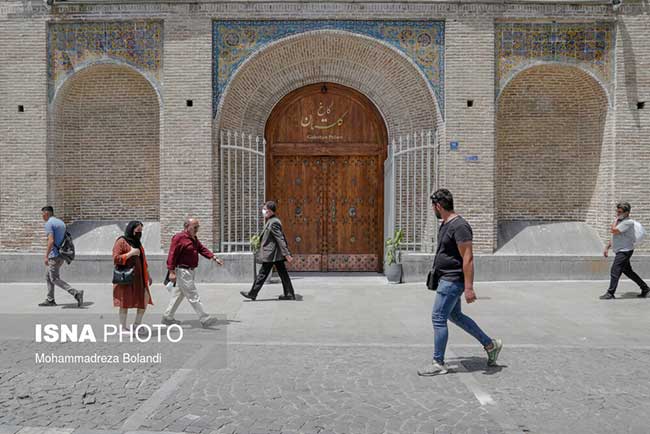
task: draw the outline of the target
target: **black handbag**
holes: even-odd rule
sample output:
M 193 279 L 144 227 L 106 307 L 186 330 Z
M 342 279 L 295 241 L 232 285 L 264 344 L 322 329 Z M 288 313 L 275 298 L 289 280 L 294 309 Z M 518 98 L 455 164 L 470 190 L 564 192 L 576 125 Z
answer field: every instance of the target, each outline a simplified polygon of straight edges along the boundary
M 438 243 L 432 269 L 428 272 L 426 283 L 427 288 L 432 291 L 436 291 L 438 286 L 441 275 L 437 270 L 436 265 L 437 260 L 437 256 L 440 251 L 442 241 L 442 237 L 439 236 Z
M 115 267 L 113 271 L 113 275 L 112 282 L 114 284 L 119 284 L 123 285 L 126 284 L 130 284 L 133 282 L 134 276 L 135 267 L 120 267 L 122 268 Z
M 430 270 L 427 276 L 426 285 L 429 290 L 436 291 L 439 283 L 440 277 L 439 273 L 434 269 Z

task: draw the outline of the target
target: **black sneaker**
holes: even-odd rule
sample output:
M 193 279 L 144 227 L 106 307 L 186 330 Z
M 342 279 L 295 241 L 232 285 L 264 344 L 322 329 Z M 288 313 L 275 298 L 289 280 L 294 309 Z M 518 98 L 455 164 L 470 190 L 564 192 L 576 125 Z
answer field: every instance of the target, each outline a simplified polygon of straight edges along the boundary
M 277 298 L 280 300 L 296 300 L 296 299 L 295 295 L 282 295 Z
M 641 293 L 636 296 L 639 298 L 646 298 L 650 292 L 650 287 L 644 289 L 642 289 Z
M 83 303 L 83 298 L 84 292 L 83 290 L 76 292 L 75 296 L 74 296 L 77 301 L 78 305 L 78 307 L 82 307 Z
M 46 300 L 38 304 L 38 306 L 47 307 L 53 306 L 57 306 L 56 302 L 53 300 L 47 300 L 46 298 Z
M 606 292 L 606 293 L 600 296 L 599 299 L 604 300 L 615 299 L 615 298 L 614 294 L 610 293 L 611 292 Z
M 163 315 L 161 322 L 164 325 L 181 325 L 182 323 L 182 322 L 173 318 L 170 318 L 166 317 Z
M 255 301 L 256 297 L 251 296 L 249 293 L 250 292 L 240 291 L 240 294 L 244 297 L 253 301 Z

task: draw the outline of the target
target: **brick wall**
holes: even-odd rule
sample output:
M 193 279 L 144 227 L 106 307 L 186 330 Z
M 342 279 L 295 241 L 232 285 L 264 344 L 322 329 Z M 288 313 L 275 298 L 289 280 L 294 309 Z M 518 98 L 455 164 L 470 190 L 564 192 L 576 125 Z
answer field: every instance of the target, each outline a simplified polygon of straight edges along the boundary
M 446 22 L 446 111 L 447 115 L 445 137 L 442 141 L 443 179 L 441 186 L 449 189 L 454 195 L 456 209 L 473 225 L 475 252 L 493 253 L 495 233 L 494 210 L 494 38 L 494 23 L 490 20 L 479 18 L 460 18 Z M 459 150 L 455 152 L 449 150 L 449 141 L 459 141 Z M 479 161 L 466 161 L 467 156 L 477 156 Z M 467 100 L 473 100 L 473 107 L 468 107 Z
M 543 211 L 501 215 L 507 192 L 500 183 L 502 166 L 496 152 L 503 142 L 495 130 L 501 121 L 495 118 L 494 20 L 600 20 L 614 17 L 608 5 L 513 2 L 503 4 L 419 2 L 389 3 L 199 2 L 193 4 L 144 2 L 128 4 L 62 3 L 54 16 L 34 2 L 11 2 L 11 9 L 0 5 L 0 170 L 0 251 L 43 248 L 42 226 L 38 209 L 49 200 L 60 209 L 70 209 L 68 218 L 107 217 L 115 206 L 103 201 L 114 192 L 98 186 L 98 178 L 109 179 L 104 167 L 84 173 L 94 187 L 82 195 L 63 187 L 66 177 L 55 176 L 60 158 L 59 150 L 74 131 L 61 128 L 76 116 L 63 116 L 58 103 L 68 101 L 66 110 L 80 114 L 65 90 L 48 113 L 47 103 L 46 20 L 87 21 L 110 19 L 152 18 L 164 20 L 164 53 L 161 89 L 163 103 L 159 122 L 159 212 L 155 206 L 153 186 L 145 192 L 150 203 L 134 213 L 161 219 L 164 245 L 189 213 L 202 219 L 202 238 L 208 246 L 217 241 L 220 208 L 217 140 L 211 135 L 224 127 L 260 133 L 273 105 L 289 91 L 316 81 L 335 81 L 362 91 L 379 107 L 393 136 L 437 123 L 442 143 L 442 184 L 456 193 L 457 207 L 475 227 L 477 251 L 490 253 L 496 245 L 496 218 L 527 218 L 540 214 L 554 218 L 543 201 L 538 203 Z M 618 20 L 616 54 L 616 81 L 610 109 L 595 123 L 590 115 L 573 118 L 580 126 L 558 141 L 576 155 L 587 155 L 583 161 L 567 160 L 561 155 L 543 154 L 544 161 L 555 160 L 553 171 L 579 185 L 574 214 L 563 218 L 581 218 L 598 228 L 604 236 L 615 200 L 630 200 L 635 217 L 650 226 L 649 182 L 647 174 L 650 144 L 650 45 L 646 36 L 650 25 L 647 9 L 626 4 Z M 360 44 L 335 32 L 292 39 L 256 56 L 233 80 L 218 119 L 211 119 L 212 59 L 211 23 L 212 19 L 349 19 L 353 16 L 364 19 L 444 19 L 446 23 L 446 93 L 444 122 L 420 77 L 409 73 L 410 63 L 392 55 L 384 45 Z M 584 107 L 602 107 L 603 97 L 578 88 L 591 80 L 578 75 L 560 78 L 577 83 L 572 92 Z M 566 92 L 539 94 L 534 107 L 567 97 Z M 98 164 L 99 160 L 113 161 L 114 155 L 101 146 L 88 164 Z M 135 127 L 129 134 L 141 134 L 154 141 L 151 130 L 140 128 L 140 120 L 128 119 Z M 569 178 L 568 163 L 587 173 Z M 97 81 L 75 76 L 67 86 Z M 451 153 L 447 146 L 452 139 L 460 142 L 460 151 Z M 526 163 L 520 155 L 509 159 L 511 167 Z M 118 97 L 97 84 L 94 93 Z M 121 173 L 118 163 L 112 165 L 110 179 Z M 425 224 L 429 235 L 434 229 L 435 223 L 430 217 Z M 636 109 L 637 101 L 647 101 L 645 110 Z M 466 156 L 477 155 L 478 162 L 467 162 Z M 102 111 L 88 114 L 98 122 Z M 19 100 L 25 107 L 25 113 L 17 113 Z M 81 144 L 85 135 L 77 133 L 76 143 Z M 533 181 L 522 178 L 528 190 Z M 142 180 L 157 177 L 150 172 Z
M 630 202 L 632 206 L 632 217 L 642 222 L 646 228 L 650 228 L 650 66 L 650 19 L 647 8 L 644 13 L 621 17 L 617 33 L 616 62 L 616 129 L 614 195 L 608 202 L 607 221 L 610 222 L 614 215 L 615 202 L 622 200 Z M 650 243 L 647 239 L 636 251 L 650 252 Z M 639 110 L 636 103 L 645 101 L 645 108 Z
M 496 127 L 497 147 L 497 211 L 499 220 L 584 221 L 590 220 L 595 222 L 599 213 L 591 207 L 598 206 L 598 200 L 592 201 L 599 187 L 599 182 L 607 184 L 607 178 L 599 177 L 601 165 L 606 167 L 612 164 L 603 153 L 603 146 L 608 108 L 607 96 L 601 85 L 593 78 L 581 70 L 573 67 L 553 65 L 540 65 L 528 69 L 518 74 L 505 88 L 499 97 Z
M 53 105 L 50 134 L 49 172 L 48 177 L 51 181 L 50 198 L 55 206 L 55 211 L 67 222 L 79 220 L 128 220 L 132 219 L 159 220 L 160 189 L 159 104 L 155 90 L 141 74 L 124 66 L 114 65 L 97 65 L 82 70 L 69 79 L 58 93 Z
M 46 34 L 44 21 L 36 18 L 4 20 L 0 18 L 0 223 L 0 251 L 39 251 L 44 249 L 45 241 L 40 210 L 47 200 L 46 139 L 46 87 L 47 79 L 45 49 Z M 18 105 L 23 105 L 24 112 L 18 112 Z
M 214 222 L 213 193 L 218 187 L 212 175 L 213 153 L 211 135 L 212 122 L 211 87 L 211 20 L 206 18 L 179 17 L 166 20 L 164 26 L 165 31 L 163 68 L 164 80 L 164 112 L 163 139 L 161 147 L 162 164 L 161 189 L 163 206 L 161 210 L 162 244 L 167 247 L 173 234 L 182 230 L 185 217 L 190 215 L 200 219 L 201 225 L 199 237 L 207 247 L 212 248 L 214 242 L 213 233 Z M 192 100 L 192 107 L 187 107 L 187 100 Z

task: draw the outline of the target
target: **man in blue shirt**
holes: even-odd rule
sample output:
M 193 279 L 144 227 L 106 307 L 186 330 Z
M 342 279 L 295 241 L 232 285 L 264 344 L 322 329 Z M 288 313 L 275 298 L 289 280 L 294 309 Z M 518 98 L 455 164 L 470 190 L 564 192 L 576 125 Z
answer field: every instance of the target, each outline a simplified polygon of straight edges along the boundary
M 45 230 L 47 237 L 47 244 L 44 262 L 46 266 L 46 278 L 48 291 L 46 300 L 39 304 L 39 306 L 56 306 L 54 295 L 54 291 L 55 285 L 65 290 L 73 296 L 77 301 L 78 307 L 83 306 L 83 292 L 75 289 L 60 278 L 60 269 L 65 261 L 60 255 L 58 249 L 63 241 L 66 231 L 66 227 L 63 221 L 55 217 L 53 207 L 49 206 L 42 207 L 42 217 L 45 222 Z

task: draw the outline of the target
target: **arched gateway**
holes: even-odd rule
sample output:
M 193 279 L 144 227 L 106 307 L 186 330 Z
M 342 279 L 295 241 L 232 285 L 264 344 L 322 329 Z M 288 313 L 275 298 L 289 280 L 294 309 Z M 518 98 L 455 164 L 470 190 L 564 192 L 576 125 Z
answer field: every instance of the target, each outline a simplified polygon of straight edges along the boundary
M 247 252 L 250 236 L 263 229 L 259 209 L 264 200 L 275 198 L 281 201 L 280 216 L 290 232 L 290 247 L 301 256 L 293 267 L 303 270 L 382 270 L 383 242 L 398 227 L 406 232 L 404 247 L 420 251 L 430 237 L 434 223 L 425 212 L 413 213 L 413 209 L 424 210 L 431 185 L 425 167 L 433 167 L 433 154 L 420 145 L 428 140 L 426 131 L 444 127 L 434 94 L 424 74 L 410 58 L 401 51 L 375 38 L 336 29 L 322 29 L 288 36 L 261 47 L 239 65 L 215 101 L 217 109 L 213 125 L 214 177 L 220 181 L 214 192 L 216 236 L 223 252 Z M 289 166 L 277 168 L 270 164 L 281 156 L 287 160 L 328 163 L 320 168 L 320 177 L 310 176 L 316 183 L 304 183 L 305 176 L 294 176 L 290 189 L 318 187 L 321 194 L 318 213 L 310 203 L 297 210 L 295 205 L 281 203 L 299 199 L 277 196 L 290 191 L 289 184 L 273 184 L 271 177 L 274 171 L 283 170 L 289 178 Z M 228 68 L 229 56 L 217 54 L 217 64 Z M 333 195 L 337 178 L 341 185 L 339 198 Z M 364 177 L 354 176 L 350 170 L 355 167 Z M 324 108 L 326 116 L 318 116 L 321 101 Z M 365 207 L 374 207 L 375 214 L 368 214 Z M 425 132 L 424 137 L 414 137 L 414 132 Z M 311 199 L 317 193 L 312 191 L 305 199 Z M 332 198 L 337 212 L 332 211 Z M 346 171 L 333 175 L 340 168 Z M 321 92 L 324 83 L 327 92 Z
M 331 83 L 319 83 L 297 89 L 285 96 L 274 108 L 266 124 L 265 135 L 267 143 L 266 163 L 267 167 L 266 188 L 268 197 L 277 201 L 287 237 L 296 259 L 291 265 L 292 270 L 307 271 L 381 271 L 383 251 L 383 163 L 386 158 L 387 144 L 386 126 L 378 110 L 368 98 L 351 88 Z

